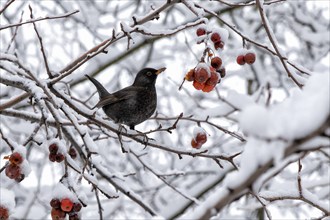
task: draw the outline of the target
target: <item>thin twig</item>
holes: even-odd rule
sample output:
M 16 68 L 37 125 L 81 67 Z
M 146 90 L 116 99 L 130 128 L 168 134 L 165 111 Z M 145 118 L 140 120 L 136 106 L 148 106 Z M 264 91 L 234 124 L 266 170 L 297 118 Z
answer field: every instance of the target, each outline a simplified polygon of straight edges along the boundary
M 49 16 L 42 18 L 33 19 L 23 22 L 22 22 L 15 24 L 11 24 L 3 26 L 0 26 L 0 31 L 4 29 L 10 28 L 12 27 L 21 26 L 25 24 L 32 23 L 45 20 L 50 20 L 54 19 L 65 18 L 70 16 L 79 12 L 79 10 L 75 10 L 75 11 L 67 13 L 62 15 L 54 16 Z
M 301 88 L 304 85 L 297 81 L 297 80 L 292 74 L 288 68 L 287 66 L 286 59 L 282 54 L 280 51 L 278 44 L 277 46 L 277 41 L 273 32 L 270 26 L 266 15 L 264 11 L 263 5 L 261 4 L 260 0 L 256 0 L 256 4 L 260 14 L 261 19 L 269 39 L 276 52 L 276 53 L 280 60 L 289 77 L 293 80 L 296 85 Z
M 47 59 L 42 39 L 37 29 L 35 22 L 31 23 L 33 24 L 34 29 L 36 33 L 40 44 L 40 48 L 42 53 L 43 58 L 46 70 L 47 73 L 50 79 L 53 78 L 53 77 L 50 70 Z M 33 14 L 32 7 L 29 5 L 30 14 L 30 18 L 33 19 Z

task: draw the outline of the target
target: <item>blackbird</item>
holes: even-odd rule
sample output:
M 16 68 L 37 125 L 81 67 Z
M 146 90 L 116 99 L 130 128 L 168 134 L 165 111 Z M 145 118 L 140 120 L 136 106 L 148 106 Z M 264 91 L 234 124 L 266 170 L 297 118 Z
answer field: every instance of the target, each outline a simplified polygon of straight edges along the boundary
M 121 123 L 129 126 L 130 130 L 134 130 L 135 125 L 139 124 L 143 122 L 149 118 L 154 112 L 156 108 L 157 102 L 157 96 L 156 91 L 155 84 L 157 77 L 161 72 L 165 71 L 166 67 L 158 69 L 146 68 L 139 71 L 132 85 L 113 93 L 109 93 L 102 85 L 102 84 L 95 79 L 87 75 L 86 76 L 95 86 L 97 89 L 100 98 L 99 102 L 92 108 L 98 108 L 102 107 L 106 115 L 110 117 L 115 123 Z

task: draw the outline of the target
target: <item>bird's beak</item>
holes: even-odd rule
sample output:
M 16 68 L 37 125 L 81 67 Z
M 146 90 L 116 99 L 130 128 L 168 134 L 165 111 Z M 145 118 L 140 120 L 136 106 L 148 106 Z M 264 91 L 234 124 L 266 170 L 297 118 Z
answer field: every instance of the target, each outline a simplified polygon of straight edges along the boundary
M 159 69 L 158 69 L 155 74 L 157 75 L 161 73 L 167 69 L 164 67 Z

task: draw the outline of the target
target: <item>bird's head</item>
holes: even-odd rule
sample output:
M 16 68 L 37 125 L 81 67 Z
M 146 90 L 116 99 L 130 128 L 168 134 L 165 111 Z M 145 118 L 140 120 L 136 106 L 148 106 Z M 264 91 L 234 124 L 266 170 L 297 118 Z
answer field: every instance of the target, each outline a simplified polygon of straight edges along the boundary
M 137 75 L 136 76 L 135 80 L 133 84 L 135 86 L 141 86 L 146 87 L 144 86 L 154 85 L 156 81 L 158 74 L 159 74 L 167 69 L 164 66 L 163 68 L 157 69 L 149 68 L 145 68 L 139 71 Z

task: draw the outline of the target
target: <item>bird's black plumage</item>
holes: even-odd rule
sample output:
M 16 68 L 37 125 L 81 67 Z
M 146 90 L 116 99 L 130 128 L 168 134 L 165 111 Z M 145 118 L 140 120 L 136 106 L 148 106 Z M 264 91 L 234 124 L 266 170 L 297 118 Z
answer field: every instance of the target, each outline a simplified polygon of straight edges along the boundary
M 98 91 L 100 99 L 95 107 L 102 107 L 105 113 L 116 123 L 120 123 L 128 125 L 133 130 L 135 125 L 139 124 L 149 118 L 154 112 L 156 108 L 157 104 L 157 95 L 155 85 L 156 80 L 159 73 L 163 72 L 166 68 L 157 69 L 149 68 L 145 68 L 138 72 L 132 85 L 113 93 L 109 93 L 102 85 L 101 83 L 87 75 L 86 76 L 96 87 Z

